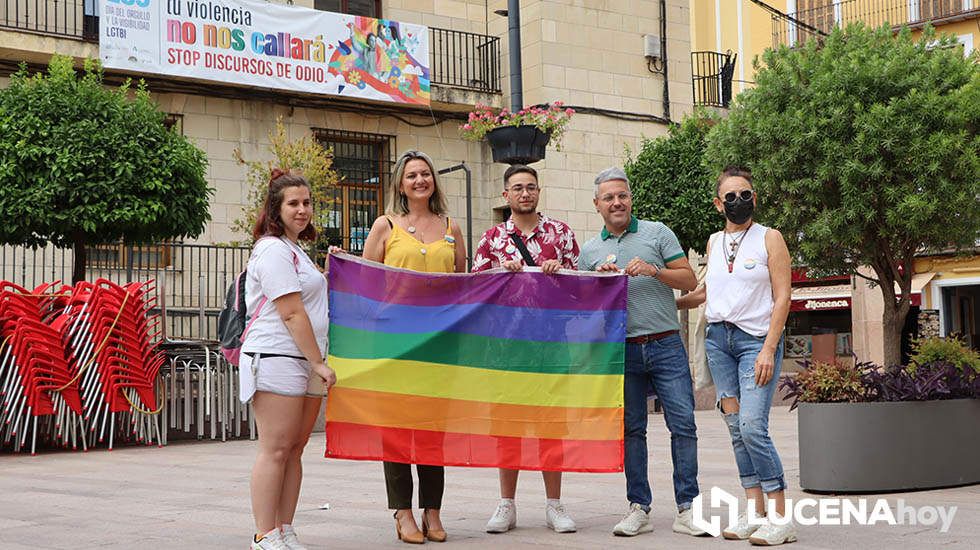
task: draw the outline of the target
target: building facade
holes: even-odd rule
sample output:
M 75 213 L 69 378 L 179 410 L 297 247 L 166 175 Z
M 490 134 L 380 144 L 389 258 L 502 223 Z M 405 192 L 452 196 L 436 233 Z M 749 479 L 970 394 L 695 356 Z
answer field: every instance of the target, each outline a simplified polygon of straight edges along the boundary
M 461 140 L 458 128 L 476 104 L 509 107 L 510 81 L 506 0 L 297 0 L 287 3 L 300 19 L 316 9 L 386 19 L 428 27 L 431 104 L 413 105 L 214 82 L 191 78 L 106 70 L 110 85 L 130 76 L 145 78 L 153 97 L 178 128 L 208 154 L 207 179 L 215 190 L 210 223 L 196 244 L 206 245 L 247 240 L 232 228 L 246 201 L 245 168 L 234 160 L 237 149 L 245 159 L 269 160 L 269 135 L 281 119 L 291 137 L 311 135 L 334 151 L 335 167 L 343 178 L 335 192 L 330 221 L 322 230 L 347 249 L 358 252 L 373 220 L 384 211 L 391 166 L 403 150 L 418 149 L 431 155 L 440 170 L 465 163 L 472 175 L 468 197 L 464 170 L 443 175 L 451 215 L 458 220 L 472 248 L 485 230 L 505 217 L 501 177 L 506 166 L 492 163 L 488 145 Z M 665 135 L 668 120 L 677 120 L 692 109 L 689 4 L 686 0 L 552 0 L 521 2 L 523 104 L 528 105 L 561 101 L 577 111 L 567 130 L 561 152 L 549 147 L 546 159 L 536 164 L 543 188 L 540 209 L 568 222 L 582 241 L 597 233 L 603 224 L 592 203 L 594 174 L 605 167 L 622 164 L 625 147 L 638 148 L 643 138 Z M 55 52 L 79 59 L 100 57 L 98 3 L 94 0 L 5 0 L 8 9 L 0 16 L 0 87 L 22 61 L 39 70 Z M 209 281 L 205 316 L 216 314 L 230 273 L 222 273 L 216 282 Z M 152 269 L 177 272 L 167 254 L 157 254 Z M 199 280 L 192 280 L 185 293 L 203 296 Z M 122 246 L 114 257 L 129 257 Z M 171 289 L 181 282 L 170 280 Z

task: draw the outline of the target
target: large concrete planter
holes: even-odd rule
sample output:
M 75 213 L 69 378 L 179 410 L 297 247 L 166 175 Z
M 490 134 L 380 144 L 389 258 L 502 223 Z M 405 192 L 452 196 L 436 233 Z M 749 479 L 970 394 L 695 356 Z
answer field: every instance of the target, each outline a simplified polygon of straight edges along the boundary
M 801 403 L 798 412 L 800 467 L 800 483 L 804 490 L 816 492 L 881 492 L 944 487 L 980 483 L 980 399 L 957 399 L 919 402 L 840 403 Z

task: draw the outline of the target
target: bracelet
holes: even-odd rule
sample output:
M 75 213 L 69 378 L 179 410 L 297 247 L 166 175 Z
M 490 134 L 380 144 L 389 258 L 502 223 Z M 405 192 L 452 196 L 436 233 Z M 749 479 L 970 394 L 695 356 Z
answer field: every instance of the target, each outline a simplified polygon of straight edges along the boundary
M 659 266 L 655 265 L 653 266 L 656 268 L 656 272 L 651 276 L 654 278 L 658 278 L 661 271 L 661 269 Z

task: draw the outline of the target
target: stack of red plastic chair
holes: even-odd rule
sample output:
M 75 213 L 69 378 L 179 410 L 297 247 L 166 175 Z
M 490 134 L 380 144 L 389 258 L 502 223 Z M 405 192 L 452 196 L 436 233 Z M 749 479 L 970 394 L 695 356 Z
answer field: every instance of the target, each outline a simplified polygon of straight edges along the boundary
M 77 387 L 73 387 L 60 332 L 44 321 L 49 320 L 59 296 L 48 295 L 49 285 L 43 285 L 32 292 L 8 282 L 1 282 L 0 287 L 0 336 L 3 342 L 0 354 L 0 416 L 3 428 L 3 443 L 19 451 L 26 443 L 27 435 L 31 434 L 31 452 L 35 454 L 40 423 L 42 436 L 52 437 L 77 447 L 78 440 L 83 440 L 82 406 Z
M 117 430 L 117 415 L 126 415 L 129 421 L 120 423 L 120 435 L 149 443 L 154 435 L 160 441 L 160 428 L 155 416 L 157 409 L 156 381 L 159 369 L 166 360 L 153 343 L 157 336 L 157 318 L 147 315 L 154 301 L 147 298 L 151 283 L 132 283 L 122 286 L 100 278 L 94 284 L 80 283 L 75 286 L 71 306 L 66 311 L 67 316 L 65 336 L 72 349 L 72 370 L 81 376 L 79 383 L 92 444 L 105 441 L 108 435 L 108 448 L 112 450 Z
M 93 283 L 81 282 L 72 287 L 63 286 L 55 291 L 52 285 L 44 285 L 31 292 L 10 283 L 0 282 L 0 397 L 0 442 L 18 452 L 26 443 L 27 433 L 31 432 L 31 450 L 35 453 L 38 437 L 76 449 L 79 441 L 84 449 L 107 440 L 110 451 L 118 438 L 150 443 L 153 437 L 162 442 L 158 417 L 157 375 L 166 358 L 157 349 L 158 318 L 148 314 L 153 305 L 152 282 L 120 285 L 101 279 Z

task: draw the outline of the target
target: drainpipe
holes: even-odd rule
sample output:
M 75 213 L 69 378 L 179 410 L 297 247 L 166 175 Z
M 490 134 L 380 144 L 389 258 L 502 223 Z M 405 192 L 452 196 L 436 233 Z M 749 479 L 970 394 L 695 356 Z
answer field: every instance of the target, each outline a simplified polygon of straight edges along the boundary
M 660 0 L 660 18 L 661 30 L 660 34 L 661 46 L 661 57 L 663 60 L 663 113 L 664 118 L 670 121 L 670 102 L 669 89 L 668 66 L 667 43 L 667 0 Z
M 464 162 L 460 164 L 439 170 L 437 174 L 441 175 L 460 170 L 465 172 L 466 219 L 466 242 L 467 264 L 467 270 L 471 269 L 472 255 L 472 209 L 471 170 Z
M 508 0 L 507 16 L 508 14 L 510 78 L 511 111 L 516 112 L 523 108 L 522 76 L 520 25 L 520 9 L 519 0 Z

